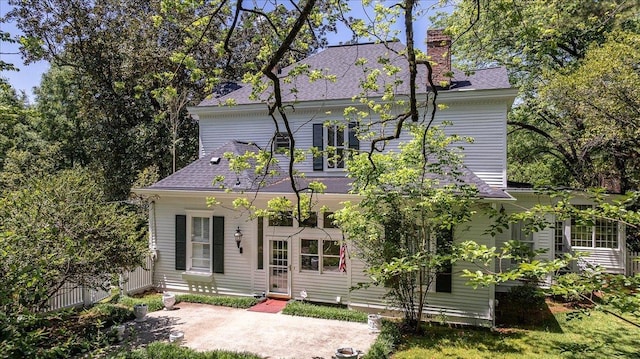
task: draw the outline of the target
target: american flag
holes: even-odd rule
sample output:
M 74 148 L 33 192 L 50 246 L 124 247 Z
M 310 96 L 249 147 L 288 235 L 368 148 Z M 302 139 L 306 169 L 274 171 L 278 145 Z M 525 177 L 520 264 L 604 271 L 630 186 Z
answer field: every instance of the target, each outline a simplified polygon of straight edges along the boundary
M 339 270 L 339 272 L 346 272 L 346 264 L 347 248 L 346 244 L 342 244 L 340 248 Z

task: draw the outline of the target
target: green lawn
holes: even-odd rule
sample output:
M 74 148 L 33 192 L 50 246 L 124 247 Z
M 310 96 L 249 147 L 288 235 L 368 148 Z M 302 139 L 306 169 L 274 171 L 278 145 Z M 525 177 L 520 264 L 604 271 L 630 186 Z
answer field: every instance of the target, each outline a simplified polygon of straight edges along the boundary
M 511 329 L 494 331 L 467 328 L 458 329 L 436 326 L 427 327 L 425 335 L 420 337 L 406 337 L 401 345 L 393 356 L 394 359 L 425 358 L 493 358 L 515 358 L 519 359 L 532 358 L 640 358 L 640 330 L 612 316 L 593 310 L 589 316 L 567 321 L 567 313 L 554 314 L 557 323 L 550 323 L 537 330 Z

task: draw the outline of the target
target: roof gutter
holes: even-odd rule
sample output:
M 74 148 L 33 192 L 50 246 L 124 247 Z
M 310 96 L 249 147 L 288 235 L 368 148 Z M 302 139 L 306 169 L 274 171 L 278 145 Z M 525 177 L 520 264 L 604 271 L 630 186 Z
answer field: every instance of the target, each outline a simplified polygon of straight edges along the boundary
M 518 89 L 514 88 L 506 88 L 502 89 L 484 89 L 480 90 L 470 89 L 466 89 L 443 91 L 438 92 L 438 101 L 451 103 L 462 102 L 507 101 L 511 106 L 518 93 Z M 252 103 L 250 104 L 226 105 L 194 106 L 186 107 L 190 114 L 197 120 L 202 116 L 217 115 L 221 116 L 226 115 L 238 115 L 238 108 L 242 108 L 242 113 L 246 114 L 254 112 L 260 113 L 268 110 L 266 103 Z M 284 106 L 288 108 L 293 108 L 297 111 L 303 110 L 324 111 L 332 109 L 341 110 L 348 106 L 359 107 L 367 107 L 350 98 L 347 99 L 317 100 L 285 103 Z M 389 103 L 389 101 L 382 101 L 382 97 L 377 97 L 372 99 L 379 103 Z M 409 95 L 402 94 L 398 97 Z

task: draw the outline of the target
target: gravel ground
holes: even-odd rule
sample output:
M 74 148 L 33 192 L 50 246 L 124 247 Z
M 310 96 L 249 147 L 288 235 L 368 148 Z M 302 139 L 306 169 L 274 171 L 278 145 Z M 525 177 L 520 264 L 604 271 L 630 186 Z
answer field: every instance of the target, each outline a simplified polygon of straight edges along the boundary
M 292 316 L 279 314 L 252 312 L 246 310 L 192 303 L 179 303 L 174 310 L 148 313 L 146 322 L 129 324 L 127 343 L 131 348 L 139 347 L 149 342 L 161 340 L 168 341 L 169 333 L 177 331 L 185 332 L 182 345 L 201 351 L 219 349 L 250 352 L 268 358 L 323 359 L 333 358 L 337 348 L 349 347 L 366 352 L 375 340 L 377 335 L 369 332 L 367 324 Z

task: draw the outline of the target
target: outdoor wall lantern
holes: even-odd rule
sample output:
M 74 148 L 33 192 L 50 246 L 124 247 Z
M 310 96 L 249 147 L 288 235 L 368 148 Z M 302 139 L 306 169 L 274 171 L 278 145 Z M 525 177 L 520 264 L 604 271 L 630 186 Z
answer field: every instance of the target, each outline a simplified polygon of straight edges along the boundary
M 239 253 L 243 254 L 243 248 L 240 246 L 241 244 L 242 239 L 243 235 L 239 227 L 239 225 L 234 235 L 237 246 L 239 250 Z

